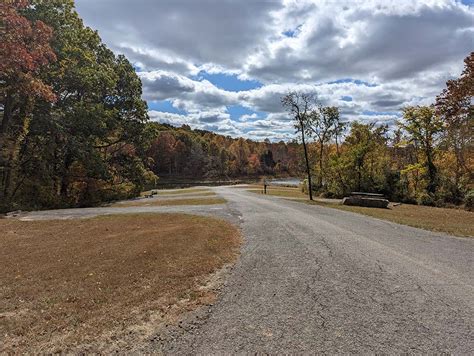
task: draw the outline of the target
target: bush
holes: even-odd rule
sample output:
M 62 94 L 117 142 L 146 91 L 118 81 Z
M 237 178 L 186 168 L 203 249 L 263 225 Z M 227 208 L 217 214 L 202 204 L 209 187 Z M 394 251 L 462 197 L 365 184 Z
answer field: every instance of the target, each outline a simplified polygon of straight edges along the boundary
M 305 179 L 299 184 L 299 188 L 300 188 L 302 193 L 307 194 L 309 194 L 308 185 L 309 187 L 308 180 L 309 179 Z M 312 180 L 312 190 L 313 192 L 317 191 L 317 189 L 316 185 Z
M 417 204 L 419 205 L 434 206 L 436 201 L 434 196 L 426 192 L 421 192 L 417 197 Z
M 465 206 L 465 210 L 470 211 L 474 211 L 474 190 L 470 190 L 465 196 L 464 200 Z
M 309 180 L 305 179 L 299 184 L 299 188 L 300 188 L 302 193 L 307 194 L 308 192 L 308 181 Z
M 333 198 L 337 198 L 336 194 L 332 193 L 334 192 L 328 191 L 325 191 L 321 192 L 319 196 L 322 198 L 327 198 L 331 199 Z

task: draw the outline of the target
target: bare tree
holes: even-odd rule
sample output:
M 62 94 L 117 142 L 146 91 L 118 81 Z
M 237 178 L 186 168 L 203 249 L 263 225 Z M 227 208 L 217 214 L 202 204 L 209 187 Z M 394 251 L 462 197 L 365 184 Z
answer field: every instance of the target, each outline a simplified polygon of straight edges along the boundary
M 301 136 L 304 152 L 308 181 L 309 199 L 313 201 L 312 190 L 312 186 L 311 173 L 306 142 L 306 135 L 309 129 L 310 115 L 316 106 L 316 95 L 314 94 L 298 92 L 293 91 L 284 96 L 281 100 L 283 107 L 287 109 L 288 113 L 292 116 L 295 121 L 295 126 L 297 133 L 301 133 Z

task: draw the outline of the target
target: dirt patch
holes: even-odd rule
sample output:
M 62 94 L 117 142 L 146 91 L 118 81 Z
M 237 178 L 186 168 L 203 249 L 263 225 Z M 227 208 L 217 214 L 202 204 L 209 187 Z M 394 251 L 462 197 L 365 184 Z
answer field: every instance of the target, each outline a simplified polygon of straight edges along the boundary
M 241 236 L 235 227 L 224 221 L 213 218 L 180 214 L 138 214 L 134 215 L 117 215 L 78 220 L 26 221 L 0 220 L 0 258 L 2 265 L 0 272 L 0 352 L 36 353 L 51 352 L 82 352 L 123 350 L 126 345 L 138 345 L 162 325 L 171 322 L 184 311 L 212 302 L 215 294 L 206 285 L 212 280 L 211 275 L 225 265 L 236 260 Z
M 146 206 L 169 206 L 192 205 L 204 205 L 225 204 L 226 200 L 222 198 L 208 198 L 204 197 L 202 198 L 194 198 L 172 199 L 148 198 L 131 201 L 121 202 L 111 205 L 111 207 L 116 207 L 118 208 L 123 207 Z

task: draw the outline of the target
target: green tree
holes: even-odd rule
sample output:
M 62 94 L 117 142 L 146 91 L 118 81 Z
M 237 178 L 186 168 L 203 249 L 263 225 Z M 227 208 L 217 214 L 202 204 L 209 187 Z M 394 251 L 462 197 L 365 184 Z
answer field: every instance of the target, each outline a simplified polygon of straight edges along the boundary
M 443 129 L 443 122 L 440 117 L 436 115 L 434 107 L 422 106 L 408 107 L 403 110 L 404 121 L 400 123 L 400 127 L 407 132 L 409 142 L 413 144 L 419 151 L 422 157 L 421 161 L 423 166 L 426 170 L 426 175 L 427 181 L 426 189 L 429 194 L 435 194 L 438 186 L 438 170 L 434 163 L 436 151 L 436 141 L 440 133 Z
M 349 187 L 358 191 L 381 191 L 385 185 L 385 168 L 387 163 L 385 154 L 387 139 L 386 135 L 387 131 L 387 126 L 375 126 L 375 124 L 363 124 L 356 122 L 351 124 L 351 129 L 345 140 L 344 145 L 343 162 L 346 167 L 345 172 L 347 176 L 346 181 L 350 182 Z
M 41 71 L 40 76 L 53 90 L 58 100 L 51 105 L 44 100 L 37 101 L 32 110 L 30 126 L 21 149 L 20 161 L 22 181 L 18 191 L 23 193 L 23 204 L 35 203 L 34 207 L 94 204 L 104 200 L 133 195 L 139 191 L 148 178 L 152 178 L 144 163 L 146 146 L 150 140 L 145 124 L 147 120 L 147 105 L 141 98 L 141 83 L 132 66 L 123 55 L 116 57 L 101 41 L 97 33 L 84 25 L 78 15 L 71 0 L 57 0 L 45 1 L 35 0 L 33 6 L 24 9 L 24 15 L 32 22 L 42 21 L 55 30 L 52 45 L 58 61 Z M 31 191 L 40 192 L 34 203 L 31 198 Z

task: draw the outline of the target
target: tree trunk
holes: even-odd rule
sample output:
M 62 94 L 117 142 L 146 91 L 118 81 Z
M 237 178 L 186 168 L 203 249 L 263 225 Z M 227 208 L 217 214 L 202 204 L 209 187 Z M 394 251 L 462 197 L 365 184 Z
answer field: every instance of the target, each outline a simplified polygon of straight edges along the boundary
M 64 201 L 68 199 L 68 190 L 70 182 L 69 175 L 69 170 L 73 162 L 73 160 L 69 152 L 66 152 L 64 161 L 64 165 L 62 174 L 61 179 L 60 193 L 61 199 L 62 200 Z
M 431 150 L 427 150 L 426 154 L 427 158 L 427 162 L 428 174 L 429 182 L 427 188 L 428 192 L 432 194 L 436 193 L 437 183 L 437 171 L 436 167 L 433 162 L 432 154 Z
M 323 146 L 322 142 L 320 142 L 319 162 L 319 169 L 320 167 L 318 186 L 320 188 L 322 188 L 323 184 Z
M 5 97 L 3 113 L 2 121 L 0 127 L 0 135 L 6 135 L 11 119 L 13 115 L 13 110 L 14 102 L 13 97 L 11 93 L 7 93 Z M 0 146 L 2 144 L 1 140 L 0 142 Z
M 305 160 L 307 173 L 308 179 L 308 183 L 309 199 L 313 201 L 312 190 L 312 183 L 311 178 L 310 167 L 307 149 L 305 139 L 304 131 L 304 127 L 303 123 L 300 122 L 301 128 L 302 141 L 304 150 Z
M 360 192 L 362 190 L 361 187 L 361 166 L 359 163 L 357 168 L 358 178 L 358 191 Z

